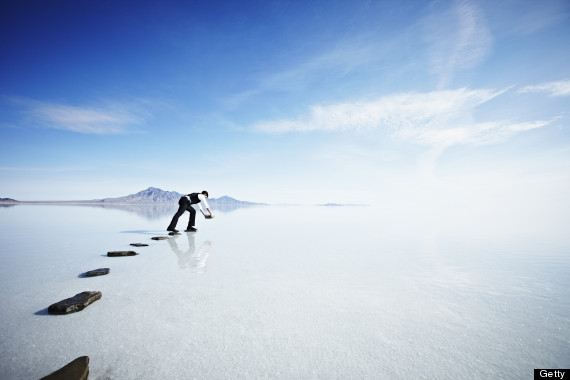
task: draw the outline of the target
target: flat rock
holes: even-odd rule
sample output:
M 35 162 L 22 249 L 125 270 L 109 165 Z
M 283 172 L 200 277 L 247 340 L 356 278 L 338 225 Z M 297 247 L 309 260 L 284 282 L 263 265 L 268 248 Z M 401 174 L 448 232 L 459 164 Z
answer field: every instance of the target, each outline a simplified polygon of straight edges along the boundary
M 87 380 L 89 372 L 89 356 L 83 356 L 74 360 L 66 365 L 60 369 L 45 377 L 39 380 Z
M 140 243 L 132 243 L 129 245 L 137 247 L 144 247 L 149 246 L 148 244 Z
M 181 235 L 181 233 L 179 232 L 169 232 L 168 235 L 173 236 L 177 235 Z
M 98 300 L 102 297 L 102 293 L 98 291 L 85 291 L 74 296 L 51 305 L 48 309 L 48 314 L 67 314 L 77 312 L 82 310 L 92 303 Z
M 150 239 L 155 240 L 165 240 L 169 238 L 166 236 L 160 236 L 158 237 L 153 237 Z
M 86 272 L 84 275 L 86 277 L 92 277 L 106 275 L 110 273 L 110 269 L 108 268 L 100 268 L 98 269 Z
M 129 256 L 133 256 L 137 255 L 137 253 L 133 251 L 109 251 L 107 254 L 108 257 L 116 257 Z

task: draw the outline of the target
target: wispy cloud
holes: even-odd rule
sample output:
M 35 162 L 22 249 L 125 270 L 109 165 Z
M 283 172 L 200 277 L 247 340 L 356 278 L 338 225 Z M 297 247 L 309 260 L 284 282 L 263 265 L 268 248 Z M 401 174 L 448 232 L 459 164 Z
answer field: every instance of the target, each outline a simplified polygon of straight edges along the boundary
M 418 158 L 420 169 L 427 175 L 433 172 L 438 158 L 446 148 L 458 145 L 482 145 L 503 142 L 519 133 L 549 125 L 553 120 L 540 120 L 529 122 L 496 121 L 490 122 L 473 122 L 473 114 L 477 107 L 491 101 L 509 89 L 497 90 L 483 89 L 473 90 L 464 88 L 455 90 L 395 94 L 374 100 L 312 107 L 306 116 L 293 120 L 280 120 L 259 123 L 253 126 L 253 130 L 266 133 L 307 132 L 317 131 L 334 132 L 379 131 L 387 133 L 390 137 L 427 147 L 427 151 Z
M 435 129 L 423 131 L 417 130 L 415 134 L 411 136 L 411 139 L 416 142 L 429 147 L 427 151 L 420 155 L 417 160 L 418 166 L 425 177 L 431 177 L 434 173 L 437 161 L 446 148 L 456 145 L 483 145 L 504 142 L 521 132 L 527 131 L 549 125 L 553 120 L 548 121 L 541 121 L 514 123 L 505 121 L 500 122 L 477 123 L 470 125 Z
M 307 115 L 296 120 L 281 120 L 258 123 L 252 129 L 259 132 L 272 133 L 324 131 L 332 132 L 382 130 L 397 138 L 427 146 L 441 148 L 461 144 L 487 144 L 501 141 L 521 132 L 547 125 L 552 121 L 539 121 L 516 123 L 505 121 L 478 123 L 472 121 L 471 116 L 477 107 L 494 99 L 506 90 L 499 91 L 486 89 L 473 90 L 467 89 L 396 94 L 369 101 L 336 104 L 325 106 L 313 106 Z
M 375 46 L 358 42 L 345 40 L 338 43 L 334 48 L 324 51 L 317 55 L 289 69 L 275 73 L 263 78 L 260 84 L 260 88 L 264 90 L 295 90 L 305 87 L 307 83 L 310 83 L 323 77 L 323 75 L 332 75 L 336 77 L 340 77 L 375 59 Z
M 338 80 L 364 66 L 380 59 L 384 51 L 389 49 L 393 41 L 380 43 L 370 36 L 355 36 L 338 41 L 334 46 L 323 50 L 311 56 L 299 58 L 297 63 L 293 57 L 289 61 L 289 66 L 260 75 L 257 72 L 251 88 L 228 97 L 225 101 L 228 107 L 233 108 L 254 97 L 269 92 L 298 92 L 303 91 L 321 81 L 329 81 Z
M 524 87 L 519 90 L 518 89 L 518 93 L 546 93 L 552 97 L 559 97 L 570 96 L 570 79 L 565 80 L 549 82 L 537 85 L 529 86 Z
M 519 0 L 510 4 L 507 2 L 497 2 L 493 3 L 493 9 L 494 17 L 501 21 L 501 27 L 505 27 L 512 33 L 516 34 L 529 35 L 547 29 L 552 28 L 561 23 L 566 22 L 570 16 L 570 8 L 567 0 L 536 1 L 534 0 Z
M 34 173 L 32 172 L 43 173 L 54 173 L 77 172 L 81 172 L 83 173 L 97 169 L 95 167 L 83 166 L 76 166 L 54 167 L 42 167 L 8 166 L 0 166 L 0 172 L 19 172 L 17 173 L 27 172 Z
M 467 144 L 480 145 L 500 142 L 504 141 L 518 133 L 545 126 L 551 123 L 551 121 L 539 121 L 519 123 L 504 122 L 499 122 L 477 123 L 472 125 L 430 130 L 422 132 L 417 132 L 412 138 L 423 145 L 443 148 L 455 145 Z
M 403 93 L 381 97 L 375 100 L 342 103 L 323 106 L 313 106 L 307 115 L 296 120 L 280 120 L 260 123 L 252 127 L 256 131 L 272 133 L 293 132 L 328 131 L 350 131 L 383 129 L 403 138 L 416 138 L 422 134 L 431 131 L 444 129 L 469 113 L 478 106 L 491 100 L 503 92 L 486 89 L 473 90 L 467 89 L 436 91 L 421 93 Z
M 432 72 L 439 76 L 439 87 L 444 88 L 450 84 L 455 72 L 473 67 L 480 63 L 491 52 L 492 36 L 486 22 L 482 10 L 471 1 L 465 0 L 454 1 L 452 7 L 442 12 L 435 12 L 424 20 L 424 37 L 429 47 L 429 58 Z
M 24 116 L 25 123 L 38 127 L 51 128 L 87 134 L 123 134 L 136 131 L 139 126 L 144 124 L 145 118 L 149 116 L 148 112 L 141 109 L 136 105 L 116 102 L 107 102 L 96 105 L 80 106 L 50 102 L 46 102 L 25 98 L 10 98 L 9 102 L 20 108 Z

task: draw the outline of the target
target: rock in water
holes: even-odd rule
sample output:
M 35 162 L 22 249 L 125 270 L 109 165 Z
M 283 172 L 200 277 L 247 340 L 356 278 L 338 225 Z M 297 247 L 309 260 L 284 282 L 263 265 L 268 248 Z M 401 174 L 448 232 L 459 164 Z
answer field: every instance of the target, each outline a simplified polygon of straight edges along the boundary
M 137 247 L 144 247 L 148 246 L 148 244 L 140 243 L 132 243 L 129 245 Z
M 167 235 L 173 236 L 177 235 L 181 235 L 181 233 L 179 232 L 169 232 L 169 234 Z
M 48 309 L 48 314 L 67 314 L 80 311 L 87 307 L 89 305 L 102 297 L 102 293 L 98 291 L 87 291 L 80 293 L 71 298 L 66 299 L 51 305 Z
M 74 360 L 55 372 L 39 380 L 87 380 L 89 372 L 89 356 L 83 356 Z
M 132 251 L 111 251 L 107 253 L 108 258 L 109 257 L 115 257 L 128 256 L 132 256 L 136 255 L 136 252 Z
M 150 239 L 155 240 L 165 240 L 169 238 L 166 236 L 161 236 L 159 237 L 153 237 Z
M 109 274 L 110 270 L 109 268 L 100 268 L 95 270 L 89 271 L 85 273 L 85 277 L 91 277 L 105 275 Z

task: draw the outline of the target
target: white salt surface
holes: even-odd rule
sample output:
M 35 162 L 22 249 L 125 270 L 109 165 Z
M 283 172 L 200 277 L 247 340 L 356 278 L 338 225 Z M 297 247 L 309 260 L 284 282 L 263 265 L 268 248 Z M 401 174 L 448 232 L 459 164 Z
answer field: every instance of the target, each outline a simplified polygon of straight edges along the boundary
M 23 205 L 0 208 L 0 303 L 0 372 L 2 379 L 39 379 L 80 356 L 90 356 L 90 379 L 323 379 L 430 378 L 510 379 L 531 378 L 534 368 L 570 368 L 570 243 L 563 229 L 545 227 L 546 220 L 509 223 L 494 214 L 493 221 L 474 221 L 470 216 L 446 215 L 436 218 L 372 207 L 260 207 L 221 212 L 211 221 L 198 216 L 198 231 L 159 241 L 150 240 L 154 236 L 165 236 L 171 213 L 157 215 L 81 206 Z M 87 290 L 100 290 L 104 297 L 79 313 L 61 316 L 47 315 L 48 305 Z M 134 257 L 106 258 L 107 251 L 133 249 L 140 254 Z M 103 267 L 112 269 L 108 276 L 81 278 L 80 273 Z M 177 227 L 183 231 L 187 218 L 185 214 Z M 135 242 L 148 243 L 149 247 L 130 247 Z

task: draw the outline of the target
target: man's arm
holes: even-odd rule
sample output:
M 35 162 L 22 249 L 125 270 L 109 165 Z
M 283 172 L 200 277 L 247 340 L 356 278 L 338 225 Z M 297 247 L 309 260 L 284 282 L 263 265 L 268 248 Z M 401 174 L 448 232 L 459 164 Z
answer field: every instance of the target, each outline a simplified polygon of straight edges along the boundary
M 203 210 L 200 204 L 198 204 L 200 208 L 200 210 L 204 217 L 208 218 L 214 218 L 214 216 L 207 202 L 205 197 L 201 194 L 201 196 L 199 196 L 204 204 L 209 214 L 208 216 Z
M 200 208 L 201 213 L 202 213 L 205 218 L 214 218 L 214 216 L 210 208 L 208 207 L 206 208 L 209 213 L 209 215 L 208 215 L 204 212 L 202 208 Z

